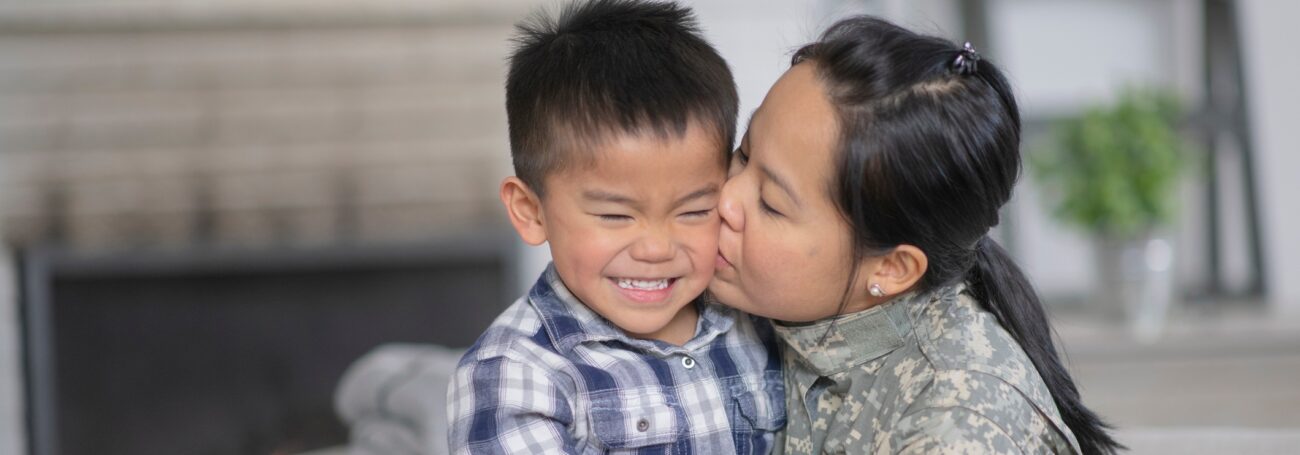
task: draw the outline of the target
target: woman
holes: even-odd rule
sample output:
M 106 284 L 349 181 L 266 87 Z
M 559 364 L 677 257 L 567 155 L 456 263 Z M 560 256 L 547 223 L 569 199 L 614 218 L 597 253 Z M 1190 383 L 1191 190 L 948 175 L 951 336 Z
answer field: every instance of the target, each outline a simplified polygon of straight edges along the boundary
M 718 208 L 724 221 L 719 243 L 718 269 L 710 289 L 721 302 L 775 320 L 785 359 L 788 426 L 777 451 L 792 454 L 845 453 L 1111 453 L 1120 448 L 1098 417 L 1082 405 L 1072 380 L 1057 358 L 1043 309 L 1032 287 L 1008 255 L 988 236 L 1020 173 L 1018 108 L 1004 76 L 971 48 L 914 33 L 875 18 L 858 17 L 833 25 L 820 40 L 797 51 L 792 68 L 775 84 L 756 113 L 736 155 Z

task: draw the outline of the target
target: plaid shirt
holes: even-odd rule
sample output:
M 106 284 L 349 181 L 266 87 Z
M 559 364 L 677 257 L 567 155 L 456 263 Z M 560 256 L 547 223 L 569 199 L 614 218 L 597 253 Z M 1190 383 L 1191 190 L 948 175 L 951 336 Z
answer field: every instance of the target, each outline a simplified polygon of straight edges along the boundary
M 632 338 L 578 301 L 559 280 L 552 265 L 524 298 L 519 299 L 496 320 L 462 358 L 448 390 L 451 453 L 575 453 L 767 454 L 772 446 L 774 432 L 785 424 L 784 387 L 770 323 L 715 304 L 699 303 L 700 315 L 695 336 L 683 346 Z

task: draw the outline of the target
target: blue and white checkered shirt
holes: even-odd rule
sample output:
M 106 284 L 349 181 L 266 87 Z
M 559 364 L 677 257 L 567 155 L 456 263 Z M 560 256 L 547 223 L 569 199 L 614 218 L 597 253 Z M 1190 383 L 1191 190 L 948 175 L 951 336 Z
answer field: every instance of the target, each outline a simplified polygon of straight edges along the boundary
M 552 265 L 524 298 L 519 299 L 496 320 L 462 358 L 448 390 L 451 453 L 562 453 L 767 454 L 772 446 L 774 433 L 785 424 L 784 389 L 772 328 L 768 322 L 716 304 L 699 303 L 700 315 L 695 336 L 681 347 L 659 341 L 631 338 L 577 300 L 560 281 Z

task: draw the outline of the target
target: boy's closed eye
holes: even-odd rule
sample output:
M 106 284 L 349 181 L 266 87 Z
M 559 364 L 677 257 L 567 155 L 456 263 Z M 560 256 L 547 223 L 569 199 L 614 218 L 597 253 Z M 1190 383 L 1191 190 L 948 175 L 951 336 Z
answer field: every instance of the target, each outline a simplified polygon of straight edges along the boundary
M 709 222 L 715 219 L 716 207 L 711 207 L 707 209 L 695 210 L 690 210 L 682 212 L 677 215 L 678 222 L 688 225 L 696 225 Z
M 629 215 L 613 214 L 594 214 L 602 221 L 616 223 L 629 222 L 633 220 L 633 217 Z
M 710 216 L 714 211 L 713 207 L 709 209 L 701 210 L 689 211 L 681 214 L 680 216 L 687 218 L 704 218 Z
M 633 221 L 635 218 L 630 215 L 603 213 L 592 214 L 597 217 L 602 221 L 613 223 L 620 223 Z M 710 217 L 716 209 L 710 208 L 709 209 L 688 211 L 679 214 L 678 217 L 688 220 L 704 219 Z

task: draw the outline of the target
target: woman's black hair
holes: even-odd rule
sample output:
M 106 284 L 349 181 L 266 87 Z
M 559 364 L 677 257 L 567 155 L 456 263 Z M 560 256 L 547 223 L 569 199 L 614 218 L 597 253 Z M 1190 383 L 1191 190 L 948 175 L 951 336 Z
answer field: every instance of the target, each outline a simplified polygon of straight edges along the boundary
M 1111 427 L 1082 404 L 1076 385 L 1058 357 L 1043 306 L 1029 281 L 1005 250 L 986 234 L 998 224 L 999 210 L 1009 199 L 1021 171 L 1019 111 L 1010 86 L 1002 73 L 968 46 L 964 48 L 942 38 L 921 35 L 874 17 L 863 16 L 842 20 L 828 29 L 818 41 L 797 50 L 792 63 L 813 63 L 837 112 L 840 129 L 837 175 L 830 189 L 852 231 L 854 264 L 907 243 L 924 251 L 929 264 L 917 287 L 922 292 L 965 281 L 980 303 L 1022 347 L 1046 384 L 1065 423 L 1075 435 L 1084 453 L 1114 453 L 1123 447 L 1106 431 Z

